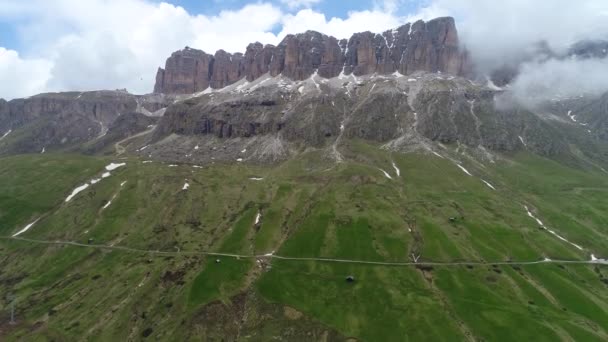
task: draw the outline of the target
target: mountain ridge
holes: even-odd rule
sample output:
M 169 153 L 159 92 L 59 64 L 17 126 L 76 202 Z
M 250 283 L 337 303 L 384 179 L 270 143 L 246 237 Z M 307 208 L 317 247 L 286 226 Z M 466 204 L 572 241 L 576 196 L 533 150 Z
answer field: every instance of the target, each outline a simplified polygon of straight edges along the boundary
M 210 88 L 219 89 L 245 78 L 250 82 L 268 72 L 271 76 L 283 75 L 293 80 L 304 80 L 316 72 L 323 78 L 332 78 L 341 74 L 358 76 L 376 73 L 389 74 L 397 71 L 402 74 L 407 75 L 417 71 L 444 72 L 463 77 L 472 73 L 467 50 L 461 47 L 454 19 L 450 17 L 440 17 L 426 22 L 421 20 L 379 33 L 367 31 L 353 34 L 349 39 L 340 39 L 310 30 L 303 33 L 287 35 L 277 46 L 256 42 L 248 45 L 245 52 L 231 54 L 219 49 L 214 55 L 188 47 L 173 53 L 167 60 L 164 68 L 158 68 L 154 89 L 155 93 L 183 94 L 194 93 Z

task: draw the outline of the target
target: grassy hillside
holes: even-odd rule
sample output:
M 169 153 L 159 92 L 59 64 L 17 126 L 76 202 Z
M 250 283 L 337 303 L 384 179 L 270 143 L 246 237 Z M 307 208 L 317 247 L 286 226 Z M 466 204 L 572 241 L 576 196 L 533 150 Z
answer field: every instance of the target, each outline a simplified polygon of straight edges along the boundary
M 2 340 L 220 340 L 345 340 L 349 338 L 366 341 L 473 340 L 608 340 L 608 272 L 606 266 L 563 262 L 528 264 L 543 259 L 581 261 L 608 256 L 607 174 L 580 170 L 525 153 L 482 165 L 466 159 L 460 168 L 446 155 L 396 154 L 354 140 L 345 153 L 347 163 L 328 162 L 318 150 L 271 168 L 241 164 L 216 164 L 203 167 L 146 162 L 136 159 L 117 160 L 66 155 L 31 155 L 0 159 L 0 270 L 0 293 L 15 293 L 18 324 L 9 326 L 6 299 L 0 300 L 0 336 Z M 74 188 L 103 174 L 110 161 L 127 163 L 65 203 Z M 39 217 L 35 225 L 15 239 L 9 237 Z M 418 265 L 371 264 L 357 262 L 410 263 L 416 258 Z M 524 209 L 544 223 L 545 230 Z

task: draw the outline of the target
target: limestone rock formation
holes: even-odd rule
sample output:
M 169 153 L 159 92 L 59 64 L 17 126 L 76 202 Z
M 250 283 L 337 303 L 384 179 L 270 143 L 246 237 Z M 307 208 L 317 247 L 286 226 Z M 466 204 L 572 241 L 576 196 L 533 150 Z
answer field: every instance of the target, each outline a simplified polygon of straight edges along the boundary
M 340 40 L 314 31 L 286 36 L 278 46 L 255 43 L 249 45 L 244 55 L 239 53 L 232 55 L 220 49 L 213 57 L 202 51 L 189 48 L 175 52 L 167 60 L 165 69 L 158 68 L 154 92 L 159 93 L 186 94 L 201 91 L 208 87 L 219 89 L 245 78 L 250 82 L 268 72 L 271 76 L 282 75 L 294 80 L 304 80 L 316 72 L 322 77 L 331 78 L 343 73 L 347 75 L 353 73 L 358 76 L 376 73 L 387 74 L 397 71 L 405 75 L 418 71 L 443 72 L 461 76 L 470 75 L 470 65 L 466 51 L 460 47 L 454 19 L 450 17 L 443 17 L 426 22 L 420 21 L 378 34 L 368 32 L 356 33 L 349 39 Z
M 276 82 L 268 81 L 261 87 L 258 83 L 223 89 L 172 104 L 160 120 L 149 144 L 159 144 L 155 150 L 162 157 L 186 162 L 197 157 L 197 164 L 208 160 L 236 160 L 244 148 L 254 156 L 251 160 L 265 161 L 286 158 L 290 152 L 311 148 L 332 149 L 332 145 L 339 144 L 346 139 L 360 139 L 382 144 L 390 148 L 400 149 L 425 148 L 436 143 L 461 146 L 482 153 L 493 151 L 508 153 L 524 149 L 546 156 L 566 155 L 572 142 L 589 152 L 592 148 L 591 135 L 580 137 L 582 128 L 546 118 L 517 105 L 505 109 L 496 105 L 495 97 L 504 94 L 465 78 L 435 73 L 417 72 L 407 77 L 371 75 L 354 78 L 349 77 L 322 82 L 317 78 L 298 83 L 281 80 Z M 198 145 L 202 146 L 196 157 L 191 156 L 184 147 Z
M 186 47 L 185 49 L 175 52 L 168 58 L 164 69 L 158 69 L 156 79 L 155 92 L 159 93 L 182 94 L 194 93 L 205 89 L 209 86 L 211 67 L 213 63 L 214 57 L 202 51 Z
M 223 50 L 219 50 L 215 54 L 209 74 L 210 78 L 210 87 L 219 89 L 233 83 L 242 78 L 242 70 L 241 72 L 243 55 L 239 53 L 233 55 L 228 53 Z
M 39 94 L 28 98 L 14 99 L 8 102 L 0 99 L 0 137 L 10 131 L 13 132 L 2 140 L 0 146 L 0 155 L 15 153 L 38 153 L 43 149 L 49 150 L 70 148 L 94 139 L 98 139 L 106 136 L 118 120 L 124 115 L 135 113 L 152 118 L 147 121 L 155 121 L 159 110 L 163 111 L 175 99 L 171 96 L 155 95 L 145 95 L 141 96 L 130 94 L 125 91 L 94 91 L 90 92 L 72 92 Z

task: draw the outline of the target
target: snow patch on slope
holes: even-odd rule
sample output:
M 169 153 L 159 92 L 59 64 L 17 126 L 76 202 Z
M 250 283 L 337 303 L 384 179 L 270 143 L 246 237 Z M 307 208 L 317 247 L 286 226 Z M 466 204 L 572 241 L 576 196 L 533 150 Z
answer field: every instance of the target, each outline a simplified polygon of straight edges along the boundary
M 27 231 L 28 230 L 40 220 L 40 218 L 37 219 L 31 223 L 27 225 L 22 229 L 14 234 L 12 237 L 16 237 L 21 234 Z
M 434 155 L 442 159 L 444 159 L 444 157 L 438 153 L 434 151 L 431 151 Z
M 392 165 L 395 170 L 397 177 L 400 177 L 400 170 L 394 162 L 392 162 Z
M 88 182 L 82 185 L 75 188 L 72 192 L 65 200 L 65 202 L 71 201 L 77 194 L 83 191 L 89 187 L 89 185 L 94 185 L 102 180 L 111 176 L 111 173 L 109 172 L 118 168 L 126 165 L 126 163 L 109 163 L 104 169 L 108 171 L 102 174 L 100 178 L 93 178 Z M 126 181 L 120 184 L 123 186 Z
M 568 240 L 554 231 L 554 230 L 549 229 L 544 225 L 542 221 L 533 215 L 530 211 L 528 207 L 524 205 L 524 207 L 526 211 L 528 216 L 536 220 L 536 221 L 540 226 L 542 229 L 546 230 L 553 235 L 559 239 L 573 246 L 579 250 L 584 250 L 581 246 L 574 243 Z
M 527 147 L 527 145 L 522 136 L 518 136 L 519 139 L 524 146 Z
M 255 223 L 253 224 L 257 225 L 259 224 L 262 216 L 260 212 L 258 212 L 255 219 Z
M 391 179 L 392 179 L 392 178 L 389 173 L 382 169 L 378 169 L 385 175 L 386 178 Z
M 114 195 L 111 200 L 106 203 L 102 208 L 102 210 L 106 209 L 107 208 L 111 205 L 112 202 L 115 197 Z
M 463 172 L 470 176 L 472 176 L 472 174 L 465 168 L 459 164 L 456 164 Z
M 72 198 L 89 187 L 89 185 L 90 184 L 86 183 L 83 185 L 79 186 L 75 188 L 72 192 L 65 200 L 65 202 L 69 202 Z
M 494 190 L 496 190 L 496 189 L 493 185 L 486 181 L 482 179 L 482 182 L 490 188 Z
M 5 137 L 9 135 L 12 131 L 10 128 L 4 135 L 3 134 L 1 138 L 0 136 L 0 140 L 4 139 Z
M 112 171 L 118 168 L 126 165 L 126 163 L 111 163 L 104 168 L 108 171 Z

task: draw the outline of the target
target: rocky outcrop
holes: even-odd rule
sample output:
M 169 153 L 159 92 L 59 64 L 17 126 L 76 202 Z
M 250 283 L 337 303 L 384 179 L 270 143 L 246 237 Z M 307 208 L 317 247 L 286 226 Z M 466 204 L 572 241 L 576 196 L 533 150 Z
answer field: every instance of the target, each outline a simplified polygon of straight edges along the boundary
M 276 84 L 268 84 L 263 87 L 251 86 L 256 90 L 228 89 L 178 102 L 169 107 L 161 119 L 150 143 L 174 147 L 159 147 L 155 150 L 164 158 L 186 161 L 196 157 L 196 162 L 204 162 L 212 157 L 218 160 L 234 160 L 241 157 L 243 149 L 255 160 L 266 160 L 269 155 L 285 159 L 290 152 L 311 148 L 325 148 L 331 153 L 332 147 L 351 139 L 371 141 L 399 150 L 426 148 L 438 143 L 472 149 L 484 156 L 487 151 L 511 152 L 523 149 L 547 156 L 566 155 L 576 127 L 571 127 L 516 106 L 504 110 L 495 104 L 495 96 L 503 94 L 480 84 L 471 83 L 467 78 L 419 72 L 408 77 L 378 76 L 336 79 L 325 82 L 304 81 L 297 89 Z M 188 151 L 198 144 L 203 147 L 193 158 Z M 592 146 L 588 136 L 576 146 Z
M 243 78 L 252 81 L 266 73 L 273 76 L 282 75 L 294 80 L 304 80 L 316 72 L 323 78 L 337 77 L 340 73 L 362 75 L 375 73 L 388 74 L 397 71 L 405 75 L 418 71 L 443 72 L 461 76 L 470 74 L 470 66 L 466 51 L 460 47 L 454 19 L 450 17 L 443 17 L 426 22 L 420 21 L 378 34 L 369 32 L 357 33 L 347 40 L 341 40 L 313 31 L 295 35 L 287 35 L 278 46 L 268 45 L 264 46 L 260 43 L 249 44 L 244 54 L 230 54 L 222 50 L 211 56 L 202 51 L 189 48 L 173 53 L 167 61 L 164 69 L 158 68 L 154 92 L 183 94 L 201 91 L 209 86 L 215 89 L 222 88 Z
M 9 116 L 9 108 L 8 103 L 5 99 L 0 99 L 0 136 L 2 135 L 10 129 Z
M 155 92 L 159 93 L 180 94 L 185 94 L 194 93 L 206 89 L 210 83 L 210 75 L 212 68 L 214 57 L 200 50 L 192 49 L 188 47 L 184 49 L 173 53 L 167 60 L 164 69 L 159 68 L 156 77 Z
M 243 55 L 239 53 L 233 55 L 228 53 L 223 50 L 219 50 L 215 54 L 210 70 L 210 86 L 217 89 L 222 88 L 239 80 L 242 76 L 242 63 Z
M 0 142 L 0 154 L 40 152 L 44 147 L 46 151 L 54 149 L 64 149 L 106 136 L 114 123 L 123 115 L 136 112 L 146 116 L 152 116 L 156 112 L 168 106 L 175 99 L 171 97 L 160 95 L 150 95 L 138 96 L 122 91 L 95 91 L 82 93 L 74 92 L 40 94 L 27 98 L 8 101 L 0 100 L 0 137 L 10 130 L 13 132 Z
M 260 43 L 255 43 L 253 44 L 249 44 L 246 50 L 242 63 L 243 68 L 242 71 L 248 81 L 252 81 L 268 72 L 270 64 L 273 58 L 273 54 L 275 47 L 272 45 L 267 45 L 265 46 Z
M 115 143 L 149 129 L 158 122 L 159 117 L 148 116 L 137 112 L 129 112 L 118 117 L 109 125 L 107 133 L 99 138 L 94 140 L 90 144 L 86 144 L 80 149 L 86 154 L 92 154 L 99 153 L 103 151 L 115 152 L 114 145 Z

